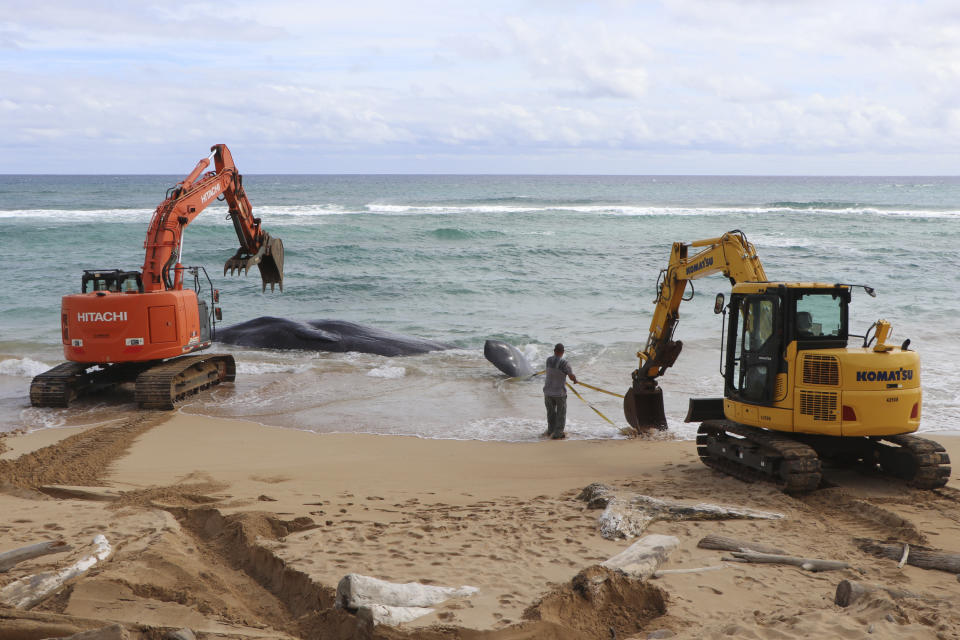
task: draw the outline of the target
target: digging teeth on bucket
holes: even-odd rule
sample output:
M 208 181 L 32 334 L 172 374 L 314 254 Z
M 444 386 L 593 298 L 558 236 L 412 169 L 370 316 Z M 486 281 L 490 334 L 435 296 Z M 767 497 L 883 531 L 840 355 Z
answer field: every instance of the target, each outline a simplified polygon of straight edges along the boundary
M 262 292 L 269 283 L 272 292 L 277 284 L 283 292 L 283 278 L 284 250 L 282 240 L 278 238 L 274 238 L 264 232 L 265 238 L 256 254 L 250 255 L 241 248 L 235 255 L 226 261 L 223 271 L 226 276 L 228 272 L 232 275 L 242 272 L 248 274 L 250 267 L 255 265 L 259 267 L 262 283 Z

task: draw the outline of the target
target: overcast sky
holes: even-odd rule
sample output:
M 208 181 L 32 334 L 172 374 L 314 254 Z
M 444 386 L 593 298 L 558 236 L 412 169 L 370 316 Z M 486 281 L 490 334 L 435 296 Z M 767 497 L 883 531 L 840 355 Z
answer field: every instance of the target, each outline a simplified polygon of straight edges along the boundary
M 186 173 L 213 143 L 227 143 L 243 173 L 589 173 L 668 174 L 957 174 L 960 170 L 960 6 L 956 0 L 923 2 L 880 0 L 668 0 L 656 2 L 545 0 L 454 2 L 396 0 L 157 2 L 83 0 L 3 0 L 0 22 L 0 173 Z

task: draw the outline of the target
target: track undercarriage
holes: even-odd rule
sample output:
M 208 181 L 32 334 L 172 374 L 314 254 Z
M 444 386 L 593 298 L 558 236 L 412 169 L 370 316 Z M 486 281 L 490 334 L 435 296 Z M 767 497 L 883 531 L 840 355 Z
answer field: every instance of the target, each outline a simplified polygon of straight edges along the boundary
M 135 399 L 141 409 L 173 409 L 175 404 L 189 396 L 222 382 L 233 382 L 236 368 L 233 356 L 221 354 L 210 354 L 179 357 L 164 361 L 95 365 L 73 362 L 65 362 L 33 378 L 30 390 L 31 404 L 35 407 L 66 407 L 75 399 L 82 396 L 108 391 L 126 383 L 135 382 Z
M 760 480 L 774 483 L 786 492 L 802 492 L 814 490 L 820 485 L 823 464 L 852 467 L 897 478 L 916 488 L 933 489 L 944 486 L 949 479 L 951 469 L 948 455 L 940 444 L 911 434 L 879 437 L 837 437 L 777 432 L 745 425 L 727 420 L 707 420 L 701 424 L 697 436 L 698 454 L 705 465 L 746 481 Z

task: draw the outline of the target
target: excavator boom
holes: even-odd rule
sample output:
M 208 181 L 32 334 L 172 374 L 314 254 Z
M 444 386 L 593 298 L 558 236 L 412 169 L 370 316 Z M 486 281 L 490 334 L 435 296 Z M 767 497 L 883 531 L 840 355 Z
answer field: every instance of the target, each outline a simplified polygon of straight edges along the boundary
M 143 269 L 143 282 L 145 291 L 159 291 L 177 288 L 178 274 L 175 265 L 179 264 L 184 230 L 204 209 L 218 199 L 225 199 L 240 245 L 239 250 L 224 264 L 224 273 L 248 272 L 250 267 L 257 265 L 260 270 L 263 291 L 269 283 L 272 291 L 277 284 L 283 290 L 283 266 L 284 254 L 282 241 L 262 230 L 260 219 L 253 216 L 252 207 L 243 188 L 243 181 L 225 144 L 211 146 L 211 155 L 201 160 L 186 178 L 168 191 L 167 197 L 157 208 L 148 228 L 145 243 L 146 254 Z M 216 170 L 203 174 L 212 157 Z
M 682 349 L 682 342 L 672 340 L 679 318 L 679 308 L 683 300 L 688 281 L 719 273 L 730 279 L 731 283 L 766 281 L 766 275 L 754 247 L 738 229 L 718 237 L 686 243 L 678 242 L 673 244 L 668 267 L 662 270 L 658 284 L 656 304 L 645 348 L 637 354 L 641 364 L 633 373 L 633 384 L 624 397 L 624 412 L 629 424 L 639 430 L 654 428 L 662 430 L 667 427 L 661 390 L 656 381 L 676 360 Z M 691 255 L 689 248 L 702 249 Z

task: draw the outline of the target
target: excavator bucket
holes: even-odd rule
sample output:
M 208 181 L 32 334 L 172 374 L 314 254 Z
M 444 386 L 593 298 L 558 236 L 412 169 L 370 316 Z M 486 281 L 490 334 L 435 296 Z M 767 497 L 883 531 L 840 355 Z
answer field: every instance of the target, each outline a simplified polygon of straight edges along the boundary
M 272 292 L 274 290 L 275 285 L 279 285 L 280 291 L 283 292 L 283 282 L 284 248 L 281 238 L 271 238 L 269 242 L 264 256 L 258 264 L 262 281 L 262 291 L 264 291 L 269 283 Z
M 236 254 L 225 262 L 224 269 L 224 276 L 229 271 L 231 275 L 241 272 L 248 273 L 249 269 L 255 265 L 259 267 L 262 283 L 262 291 L 265 291 L 267 285 L 271 285 L 271 292 L 277 284 L 283 292 L 283 279 L 284 251 L 282 239 L 272 237 L 265 233 L 263 242 L 256 254 L 251 255 L 245 252 L 241 247 Z
M 657 384 L 643 385 L 638 389 L 636 385 L 627 390 L 624 396 L 624 415 L 629 425 L 641 433 L 652 429 L 667 430 L 667 423 L 664 408 L 662 391 Z

